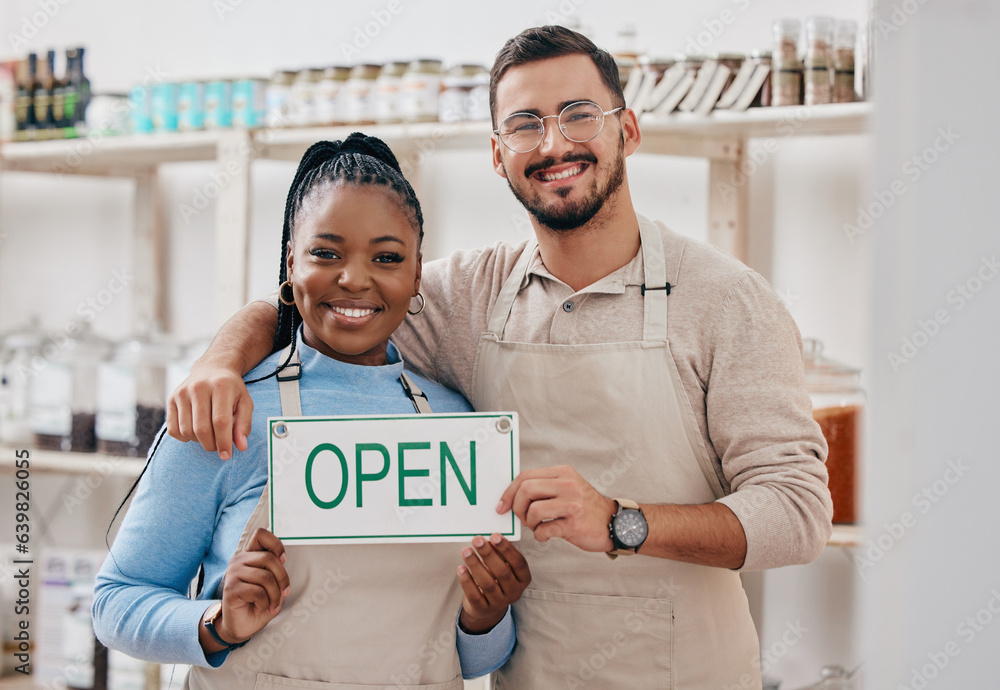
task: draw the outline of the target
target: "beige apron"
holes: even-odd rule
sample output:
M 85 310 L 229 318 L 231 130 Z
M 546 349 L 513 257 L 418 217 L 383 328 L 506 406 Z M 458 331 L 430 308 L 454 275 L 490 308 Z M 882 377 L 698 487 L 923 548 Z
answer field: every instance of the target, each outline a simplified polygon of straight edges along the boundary
M 668 291 L 662 236 L 654 224 L 642 221 L 639 227 L 646 283 L 645 291 L 643 341 L 637 342 L 573 345 L 504 342 L 502 333 L 535 248 L 530 242 L 502 288 L 478 347 L 472 401 L 477 410 L 515 410 L 520 414 L 521 470 L 568 464 L 605 495 L 649 503 L 704 504 L 723 495 L 685 393 L 666 338 Z M 737 572 L 639 555 L 608 559 L 604 554 L 584 552 L 558 538 L 540 544 L 527 529 L 519 545 L 532 569 L 532 585 L 514 607 L 518 641 L 510 661 L 496 673 L 496 688 L 511 690 L 566 688 L 760 689 L 759 643 Z
M 461 602 L 461 589 L 454 572 L 458 564 L 455 544 L 428 544 L 288 546 L 286 566 L 292 588 L 282 611 L 244 647 L 234 650 L 219 669 L 192 667 L 185 686 L 192 689 L 320 689 L 369 690 L 373 688 L 457 690 L 464 688 L 456 646 L 456 620 Z M 278 377 L 283 416 L 301 416 L 297 377 Z M 268 527 L 266 487 L 243 532 L 236 551 L 241 550 L 257 527 Z M 419 413 L 431 412 L 425 396 L 405 374 L 399 380 Z

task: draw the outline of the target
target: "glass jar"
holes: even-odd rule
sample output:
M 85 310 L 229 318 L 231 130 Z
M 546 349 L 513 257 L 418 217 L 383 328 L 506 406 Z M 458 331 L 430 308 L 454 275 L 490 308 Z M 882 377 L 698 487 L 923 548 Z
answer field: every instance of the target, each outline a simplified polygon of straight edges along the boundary
M 345 66 L 334 66 L 324 69 L 316 88 L 315 107 L 315 124 L 328 125 L 340 124 L 346 121 L 345 109 L 346 91 L 346 86 L 350 77 L 351 69 Z
M 296 77 L 296 72 L 284 70 L 274 72 L 267 86 L 266 95 L 266 125 L 271 128 L 289 126 L 291 122 L 292 87 Z
M 29 444 L 32 438 L 29 389 L 38 359 L 42 336 L 35 321 L 25 329 L 7 334 L 0 344 L 0 441 L 11 444 Z
M 353 67 L 345 88 L 345 121 L 354 124 L 374 124 L 373 98 L 375 87 L 375 82 L 381 71 L 381 65 L 373 64 L 364 64 Z
M 855 80 L 855 55 L 857 39 L 857 23 L 852 20 L 839 20 L 836 24 L 833 52 L 833 67 L 834 71 L 833 96 L 832 100 L 837 103 L 852 102 L 856 101 Z
M 400 97 L 402 80 L 407 68 L 407 62 L 390 62 L 383 66 L 375 82 L 373 101 L 374 118 L 376 122 L 381 124 L 402 122 L 402 117 L 400 110 Z
M 72 324 L 65 332 L 47 338 L 48 344 L 39 351 L 42 356 L 37 363 L 30 385 L 30 414 L 35 446 L 41 449 L 80 452 L 94 452 L 96 448 L 95 427 L 96 405 L 96 382 L 98 365 L 109 355 L 110 347 L 108 342 L 92 334 L 88 324 Z
M 793 19 L 779 19 L 773 25 L 774 47 L 772 53 L 772 79 L 771 102 L 776 106 L 800 105 L 802 101 L 803 64 L 799 57 L 798 47 L 801 30 L 801 22 Z
M 439 109 L 439 97 L 443 82 L 442 60 L 433 59 L 417 59 L 410 62 L 408 69 L 402 78 L 401 89 L 401 113 L 403 120 L 408 122 L 437 120 Z
M 316 100 L 318 84 L 322 75 L 322 70 L 313 68 L 299 70 L 292 86 L 291 120 L 294 125 L 303 126 L 313 125 L 317 123 Z
M 857 481 L 860 471 L 865 396 L 860 384 L 860 371 L 822 356 L 823 345 L 818 340 L 808 339 L 804 341 L 805 371 L 805 383 L 813 405 L 813 417 L 820 426 L 829 448 L 827 463 L 830 490 L 833 502 L 833 522 L 839 524 L 852 524 L 857 522 Z
M 834 18 L 814 15 L 806 20 L 806 46 L 804 66 L 804 82 L 805 86 L 804 101 L 806 105 L 829 104 L 832 100 L 832 68 L 831 49 L 833 38 Z
M 454 122 L 473 120 L 477 109 L 476 98 L 476 91 L 481 82 L 480 75 L 487 70 L 482 65 L 474 64 L 463 64 L 451 67 L 443 80 L 443 91 L 441 92 L 438 119 L 442 122 Z
M 469 97 L 469 119 L 475 121 L 483 121 L 487 122 L 491 121 L 492 116 L 490 108 L 489 92 L 490 74 L 487 68 L 483 67 L 481 71 L 476 74 L 474 78 L 476 84 Z
M 111 360 L 101 365 L 98 374 L 97 417 L 96 432 L 99 450 L 108 454 L 144 458 L 165 420 L 166 371 L 170 362 L 178 357 L 178 348 L 158 334 L 153 333 L 119 344 Z

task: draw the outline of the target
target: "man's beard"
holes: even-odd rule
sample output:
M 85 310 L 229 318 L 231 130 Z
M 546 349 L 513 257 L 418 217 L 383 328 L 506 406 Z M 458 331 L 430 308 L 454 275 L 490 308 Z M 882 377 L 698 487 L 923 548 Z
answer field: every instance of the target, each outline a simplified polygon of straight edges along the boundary
M 511 182 L 510 172 L 504 167 L 507 177 L 508 185 L 516 198 L 540 224 L 554 231 L 570 231 L 583 226 L 593 219 L 612 195 L 623 185 L 625 171 L 624 158 L 624 139 L 621 139 L 610 174 L 603 188 L 597 187 L 581 201 L 562 205 L 554 204 L 544 205 L 536 193 L 531 199 L 525 193 L 519 192 Z M 596 165 L 596 157 L 589 153 L 572 153 L 565 155 L 560 163 L 586 162 Z M 536 171 L 559 164 L 555 159 L 547 159 L 533 166 Z M 557 190 L 556 194 L 562 196 L 568 195 L 572 190 L 569 186 Z

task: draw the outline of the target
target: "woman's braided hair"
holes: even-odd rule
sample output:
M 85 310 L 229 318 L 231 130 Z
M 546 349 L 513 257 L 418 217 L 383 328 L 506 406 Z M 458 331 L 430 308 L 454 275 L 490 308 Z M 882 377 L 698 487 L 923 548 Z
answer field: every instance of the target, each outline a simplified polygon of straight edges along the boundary
M 351 186 L 376 185 L 388 188 L 397 198 L 402 209 L 407 212 L 421 242 L 423 237 L 423 218 L 420 205 L 413 189 L 403 175 L 396 157 L 385 143 L 378 138 L 355 132 L 342 141 L 322 141 L 312 145 L 303 155 L 288 193 L 284 213 L 282 246 L 279 274 L 279 285 L 287 280 L 287 258 L 288 246 L 294 231 L 296 217 L 308 195 L 324 184 L 335 186 Z M 295 335 L 302 319 L 296 306 L 278 301 L 278 323 L 272 354 L 291 344 L 294 352 Z M 276 371 L 262 378 L 246 382 L 251 383 L 265 379 L 278 373 L 287 365 L 287 361 L 280 364 Z

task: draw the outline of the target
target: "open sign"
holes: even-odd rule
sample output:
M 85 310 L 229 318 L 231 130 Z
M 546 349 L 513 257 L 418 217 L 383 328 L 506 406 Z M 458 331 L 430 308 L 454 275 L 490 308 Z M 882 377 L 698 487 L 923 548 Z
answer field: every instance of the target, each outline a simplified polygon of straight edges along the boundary
M 269 418 L 269 508 L 271 532 L 287 543 L 368 543 L 465 541 L 474 536 L 497 532 L 514 541 L 520 538 L 520 523 L 512 513 L 497 515 L 495 508 L 503 492 L 519 471 L 518 424 L 516 413 L 464 413 L 330 417 Z

